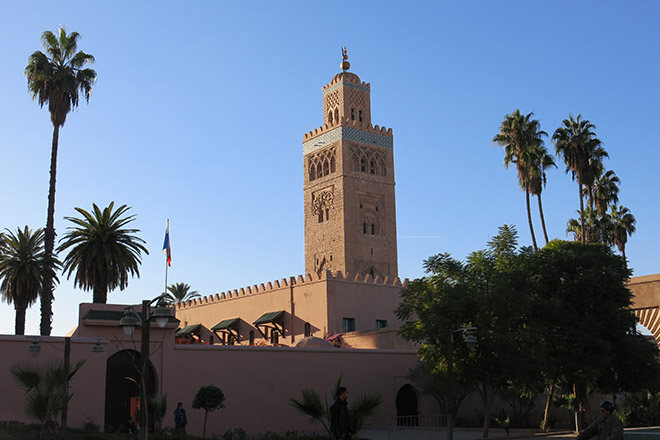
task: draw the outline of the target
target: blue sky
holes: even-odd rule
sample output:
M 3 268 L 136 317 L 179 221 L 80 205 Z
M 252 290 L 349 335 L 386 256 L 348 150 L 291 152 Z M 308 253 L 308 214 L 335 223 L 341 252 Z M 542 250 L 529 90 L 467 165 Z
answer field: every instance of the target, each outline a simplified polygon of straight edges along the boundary
M 134 303 L 157 296 L 164 286 L 164 257 L 161 251 L 166 220 L 170 218 L 173 259 L 168 282 L 185 282 L 205 295 L 297 275 L 304 271 L 302 135 L 322 124 L 321 88 L 339 71 L 340 48 L 347 45 L 351 70 L 371 85 L 373 123 L 393 128 L 400 277 L 422 277 L 422 260 L 443 251 L 460 258 L 482 247 L 502 224 L 517 224 L 521 244 L 531 245 L 524 200 L 514 170 L 502 167 L 503 151 L 490 143 L 505 115 L 516 109 L 535 113 L 545 131 L 552 133 L 571 112 L 592 121 L 611 158 L 605 164 L 621 178 L 620 201 L 637 217 L 637 232 L 630 239 L 626 250 L 635 275 L 660 273 L 657 194 L 660 153 L 654 132 L 660 125 L 660 29 L 660 3 L 652 1 L 618 2 L 601 1 L 327 2 L 288 1 L 108 2 L 39 2 L 3 4 L 5 44 L 0 72 L 0 228 L 45 226 L 52 127 L 47 111 L 29 99 L 24 72 L 29 54 L 41 48 L 40 33 L 63 25 L 82 34 L 79 48 L 95 56 L 98 79 L 91 101 L 70 114 L 60 133 L 56 202 L 56 228 L 61 236 L 75 207 L 129 204 L 150 252 L 127 290 L 110 292 L 109 303 Z M 577 186 L 561 165 L 548 173 L 548 185 L 543 195 L 548 233 L 553 238 L 565 238 L 566 221 L 578 210 Z M 77 305 L 92 298 L 63 276 L 55 292 L 53 335 L 65 334 L 77 324 Z M 0 304 L 0 333 L 14 333 L 14 307 Z M 28 310 L 26 333 L 38 334 L 39 303 Z M 542 242 L 538 212 L 533 211 L 538 240 Z

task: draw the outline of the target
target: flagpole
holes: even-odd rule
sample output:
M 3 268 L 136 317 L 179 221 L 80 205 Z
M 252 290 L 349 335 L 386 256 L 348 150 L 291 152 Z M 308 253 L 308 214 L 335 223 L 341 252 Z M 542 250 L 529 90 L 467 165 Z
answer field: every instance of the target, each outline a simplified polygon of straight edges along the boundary
M 167 294 L 168 280 L 168 268 L 171 263 L 171 251 L 169 233 L 169 220 L 167 218 L 165 239 L 163 247 L 163 251 L 166 257 L 165 260 L 165 288 L 163 294 Z

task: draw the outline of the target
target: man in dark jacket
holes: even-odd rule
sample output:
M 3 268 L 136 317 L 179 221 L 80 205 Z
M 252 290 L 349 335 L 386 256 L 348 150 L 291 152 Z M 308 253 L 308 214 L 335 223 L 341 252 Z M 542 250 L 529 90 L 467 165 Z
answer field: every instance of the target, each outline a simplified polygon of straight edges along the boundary
M 579 433 L 575 440 L 586 440 L 597 435 L 597 440 L 623 440 L 623 427 L 622 423 L 617 416 L 613 415 L 614 409 L 614 405 L 608 401 L 604 401 L 599 404 L 601 415 L 594 422 L 585 429 Z
M 181 434 L 186 434 L 187 418 L 185 410 L 183 409 L 182 402 L 178 402 L 177 407 L 174 411 L 175 429 L 176 433 Z
M 352 436 L 348 411 L 348 402 L 347 404 L 348 393 L 347 388 L 343 387 L 338 388 L 337 398 L 331 406 L 330 409 L 330 421 L 332 434 L 336 440 L 350 440 Z

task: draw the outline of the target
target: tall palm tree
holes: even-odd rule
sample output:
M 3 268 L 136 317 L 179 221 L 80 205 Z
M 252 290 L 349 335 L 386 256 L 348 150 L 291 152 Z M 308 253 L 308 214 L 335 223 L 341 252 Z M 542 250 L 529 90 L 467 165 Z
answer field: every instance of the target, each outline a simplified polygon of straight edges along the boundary
M 546 244 L 548 244 L 549 240 L 545 223 L 541 196 L 542 192 L 546 185 L 547 181 L 546 170 L 552 167 L 556 167 L 554 159 L 547 151 L 541 139 L 540 144 L 533 150 L 532 163 L 529 170 L 530 176 L 530 194 L 537 196 L 540 217 L 545 240 Z
M 596 210 L 601 217 L 605 216 L 610 205 L 615 205 L 618 201 L 619 184 L 620 180 L 612 170 L 609 170 L 604 173 L 601 173 L 595 180 L 589 196 L 591 201 L 591 208 Z
M 84 66 L 95 61 L 93 56 L 81 51 L 77 51 L 77 42 L 79 35 L 76 31 L 68 35 L 63 27 L 58 29 L 57 35 L 50 31 L 45 31 L 41 38 L 46 53 L 35 51 L 29 58 L 29 62 L 25 70 L 30 94 L 42 106 L 48 104 L 53 129 L 46 229 L 45 230 L 45 249 L 43 265 L 43 283 L 41 295 L 41 318 L 40 331 L 42 335 L 50 335 L 51 331 L 54 269 L 55 265 L 54 246 L 55 239 L 54 218 L 57 158 L 59 130 L 64 124 L 68 113 L 79 105 L 80 93 L 88 102 L 92 91 L 92 86 L 96 80 L 96 72 Z
M 628 208 L 621 206 L 617 207 L 612 205 L 610 216 L 612 227 L 611 241 L 619 250 L 622 254 L 623 258 L 626 259 L 625 248 L 627 241 L 627 237 L 633 234 L 636 230 L 635 226 L 636 222 L 635 218 Z
M 580 225 L 585 226 L 585 216 L 583 192 L 583 187 L 591 188 L 596 177 L 602 170 L 602 159 L 609 156 L 602 146 L 594 131 L 595 126 L 579 114 L 576 119 L 572 115 L 562 121 L 562 126 L 555 131 L 552 137 L 557 155 L 563 158 L 566 165 L 566 173 L 570 172 L 574 181 L 577 177 L 580 202 Z M 581 226 L 581 242 L 586 244 L 586 228 Z
M 201 295 L 196 291 L 190 291 L 191 286 L 185 283 L 176 283 L 168 286 L 165 299 L 170 303 L 177 304 L 190 300 L 201 297 Z
M 64 217 L 75 225 L 68 227 L 59 247 L 59 251 L 69 250 L 63 262 L 63 270 L 68 279 L 74 271 L 76 271 L 74 285 L 86 290 L 93 290 L 93 303 L 106 303 L 108 292 L 118 287 L 123 291 L 127 286 L 129 276 L 139 276 L 139 266 L 141 262 L 141 252 L 149 254 L 144 245 L 145 241 L 135 235 L 139 229 L 128 229 L 124 227 L 135 219 L 135 215 L 122 216 L 131 208 L 124 204 L 114 211 L 114 202 L 102 210 L 94 203 L 92 214 L 79 207 L 74 208 L 83 218 Z
M 2 282 L 0 289 L 1 297 L 9 304 L 13 304 L 16 312 L 15 325 L 15 335 L 23 335 L 25 331 L 25 317 L 27 308 L 37 301 L 42 285 L 42 269 L 44 254 L 44 229 L 30 230 L 26 225 L 23 231 L 18 227 L 15 234 L 8 230 L 0 242 L 0 278 Z
M 507 169 L 511 163 L 516 164 L 520 186 L 525 193 L 528 221 L 534 249 L 538 249 L 533 227 L 530 204 L 530 195 L 532 184 L 532 177 L 537 149 L 543 146 L 542 137 L 548 135 L 540 127 L 539 121 L 532 119 L 533 113 L 525 115 L 521 114 L 519 108 L 510 114 L 506 115 L 500 126 L 498 134 L 493 139 L 493 143 L 503 146 L 505 153 L 504 164 Z

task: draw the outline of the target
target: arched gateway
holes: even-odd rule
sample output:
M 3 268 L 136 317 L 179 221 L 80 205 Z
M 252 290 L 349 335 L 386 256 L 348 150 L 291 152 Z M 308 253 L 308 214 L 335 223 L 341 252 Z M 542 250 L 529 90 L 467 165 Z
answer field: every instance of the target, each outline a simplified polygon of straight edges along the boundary
M 137 421 L 137 410 L 139 406 L 140 394 L 140 367 L 142 359 L 140 353 L 134 350 L 126 349 L 118 352 L 109 357 L 107 361 L 105 409 L 105 418 L 106 432 L 126 432 L 131 420 Z M 156 390 L 156 375 L 153 365 L 149 362 L 145 383 L 148 395 L 153 395 Z
M 660 273 L 653 275 L 641 276 L 631 278 L 628 286 L 633 294 L 633 310 L 641 325 L 645 326 L 653 335 L 660 348 Z

